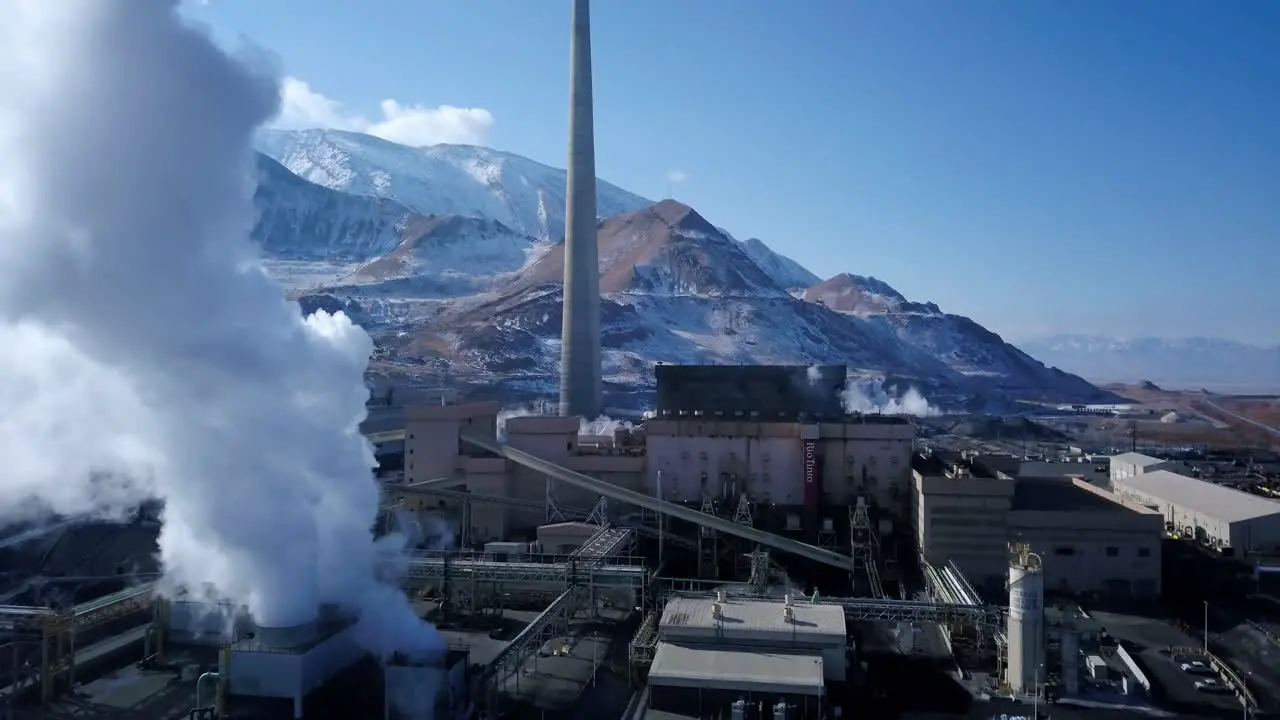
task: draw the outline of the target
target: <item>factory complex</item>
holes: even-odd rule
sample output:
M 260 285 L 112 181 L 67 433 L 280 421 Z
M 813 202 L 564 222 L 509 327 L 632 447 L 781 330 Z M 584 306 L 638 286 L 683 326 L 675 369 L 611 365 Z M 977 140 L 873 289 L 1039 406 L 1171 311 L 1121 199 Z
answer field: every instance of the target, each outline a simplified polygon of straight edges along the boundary
M 363 432 L 379 450 L 381 503 L 374 534 L 405 541 L 404 551 L 378 555 L 379 589 L 404 593 L 416 613 L 441 634 L 435 653 L 371 655 L 379 619 L 325 604 L 309 622 L 270 626 L 198 589 L 165 587 L 156 572 L 132 575 L 121 561 L 114 568 L 118 592 L 54 600 L 43 588 L 100 564 L 107 537 L 60 528 L 51 544 L 5 557 L 10 605 L 0 606 L 0 708 L 10 719 L 78 717 L 92 703 L 108 718 L 363 718 L 460 720 L 484 717 L 707 718 L 809 720 L 867 714 L 943 713 L 1032 716 L 1048 701 L 1082 716 L 1092 707 L 1149 707 L 1193 686 L 1180 708 L 1206 698 L 1218 710 L 1259 712 L 1259 699 L 1232 663 L 1181 631 L 1128 633 L 1125 621 L 1092 607 L 1101 600 L 1154 608 L 1167 582 L 1164 548 L 1177 533 L 1244 554 L 1280 547 L 1279 513 L 1141 458 L 1118 456 L 1105 483 L 1092 472 L 1023 471 L 1020 457 L 918 448 L 911 417 L 845 412 L 846 366 L 657 366 L 655 407 L 642 424 L 603 423 L 594 151 L 588 1 L 573 1 L 560 414 L 508 416 L 498 402 L 441 402 L 404 406 L 401 426 Z M 159 524 L 141 512 L 126 532 L 154 539 Z
M 605 435 L 583 435 L 581 418 L 528 415 L 506 419 L 499 438 L 499 408 L 493 403 L 406 406 L 404 429 L 377 437 L 382 443 L 403 440 L 404 473 L 384 479 L 384 502 L 389 524 L 412 519 L 453 529 L 442 548 L 438 537 L 412 551 L 399 582 L 449 638 L 448 651 L 441 658 L 385 658 L 372 666 L 356 635 L 357 623 L 335 608 L 322 608 L 317 621 L 290 628 L 261 627 L 229 608 L 211 608 L 200 600 L 157 596 L 147 584 L 74 608 L 68 614 L 40 608 L 6 608 L 8 640 L 28 661 L 10 669 L 9 693 L 33 692 L 52 702 L 67 688 L 101 643 L 142 642 L 143 666 L 187 663 L 197 684 L 194 706 L 208 717 L 319 717 L 316 698 L 354 672 L 376 689 L 385 717 L 465 717 L 475 712 L 559 711 L 593 691 L 600 672 L 622 673 L 636 693 L 631 713 L 828 718 L 838 708 L 845 712 L 894 662 L 927 661 L 939 673 L 964 678 L 971 704 L 985 697 L 1078 699 L 1119 688 L 1136 700 L 1153 681 L 1121 645 L 1108 668 L 1095 668 L 1106 632 L 1090 625 L 1083 607 L 1097 597 L 1156 602 L 1161 594 L 1162 544 L 1168 534 L 1163 502 L 1172 502 L 1181 491 L 1165 470 L 1136 476 L 1161 485 L 1169 501 L 1140 497 L 1124 481 L 1115 493 L 1076 476 L 1018 476 L 1016 458 L 914 448 L 914 425 L 905 418 L 806 410 L 806 392 L 792 392 L 792 407 L 776 401 L 766 417 L 744 408 L 660 407 L 652 419 Z M 690 368 L 710 390 L 702 398 L 729 398 L 747 375 L 787 387 L 808 370 L 802 367 Z M 524 615 L 505 635 L 496 619 Z M 1231 666 L 1218 659 L 1223 683 L 1231 684 Z M 680 366 L 658 377 L 680 378 Z M 1205 525 L 1211 508 L 1195 511 Z

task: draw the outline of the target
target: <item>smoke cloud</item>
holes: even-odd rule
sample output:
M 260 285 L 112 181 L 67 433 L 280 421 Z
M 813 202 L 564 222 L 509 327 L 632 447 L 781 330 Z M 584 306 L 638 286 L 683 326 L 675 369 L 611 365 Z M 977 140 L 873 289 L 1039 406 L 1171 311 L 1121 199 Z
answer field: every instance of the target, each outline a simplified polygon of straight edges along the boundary
M 918 417 L 925 417 L 941 415 L 942 411 L 929 403 L 927 399 L 914 387 L 909 387 L 898 397 L 891 396 L 882 386 L 870 385 L 861 385 L 851 380 L 842 395 L 842 400 L 846 413 L 875 413 L 887 415 L 910 415 Z
M 616 420 L 607 416 L 601 416 L 590 422 L 584 418 L 580 421 L 579 436 L 604 436 L 613 437 L 616 431 L 619 429 L 632 427 L 632 422 L 625 420 Z
M 395 548 L 372 540 L 379 503 L 371 450 L 358 431 L 368 393 L 362 378 L 372 346 L 368 336 L 342 314 L 316 313 L 304 319 L 260 268 L 249 238 L 253 223 L 251 135 L 278 110 L 278 84 L 225 56 L 203 32 L 183 24 L 175 0 L 17 0 L 4 3 L 0 26 L 0 400 L 0 515 L 34 505 L 54 514 L 118 516 L 150 496 L 165 501 L 159 554 L 173 587 L 214 588 L 219 596 L 246 605 L 260 624 L 280 626 L 311 621 L 322 603 L 336 603 L 361 614 L 360 639 L 375 652 L 439 650 L 439 636 L 415 616 L 402 592 L 375 579 L 375 566 Z

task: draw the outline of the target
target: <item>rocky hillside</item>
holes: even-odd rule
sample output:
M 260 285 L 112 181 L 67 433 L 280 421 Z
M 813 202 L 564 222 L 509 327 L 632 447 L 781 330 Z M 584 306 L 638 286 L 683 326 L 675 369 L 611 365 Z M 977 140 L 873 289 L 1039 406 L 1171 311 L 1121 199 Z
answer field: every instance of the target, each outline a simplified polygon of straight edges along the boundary
M 344 307 L 376 336 L 380 369 L 412 375 L 443 375 L 535 393 L 552 392 L 557 382 L 563 265 L 563 173 L 516 156 L 475 147 L 405 148 L 353 133 L 269 133 L 261 144 L 286 165 L 263 159 L 257 198 L 262 218 L 257 231 L 271 269 L 310 307 Z M 651 384 L 653 363 L 844 363 L 863 376 L 917 386 L 935 396 L 1094 399 L 1100 392 L 1080 378 L 1044 366 L 968 318 L 947 314 L 934 304 L 909 301 L 884 281 L 845 273 L 824 281 L 758 240 L 737 241 L 689 207 L 669 199 L 655 204 L 602 183 L 599 237 L 605 375 L 615 389 L 642 392 Z

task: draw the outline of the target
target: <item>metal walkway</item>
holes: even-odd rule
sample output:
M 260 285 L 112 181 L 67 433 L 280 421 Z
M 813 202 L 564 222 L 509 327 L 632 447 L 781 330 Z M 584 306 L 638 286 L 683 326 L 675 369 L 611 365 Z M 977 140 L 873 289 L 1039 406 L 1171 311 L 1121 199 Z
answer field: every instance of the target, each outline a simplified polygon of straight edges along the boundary
M 595 559 L 599 562 L 622 554 L 623 550 L 628 550 L 635 544 L 635 532 L 628 528 L 605 526 L 570 555 L 574 558 L 585 559 Z
M 744 538 L 752 542 L 849 571 L 855 570 L 852 558 L 788 538 L 761 531 L 753 527 L 706 514 L 690 508 L 664 501 L 572 471 L 530 454 L 507 446 L 495 440 L 477 437 L 466 433 L 460 433 L 459 437 L 464 442 L 499 455 L 518 464 L 561 481 L 599 494 L 604 497 L 699 525 L 719 532 Z
M 601 587 L 637 587 L 647 583 L 650 572 L 642 558 L 617 558 L 569 556 L 531 555 L 508 561 L 492 554 L 441 552 L 431 551 L 414 555 L 409 562 L 407 575 L 410 580 L 453 578 L 487 582 L 542 583 L 564 585 L 568 583 L 592 584 Z
M 128 588 L 101 598 L 74 606 L 69 612 L 61 613 L 46 607 L 16 606 L 0 606 L 0 629 L 12 629 L 18 627 L 32 627 L 38 624 L 44 624 L 60 616 L 70 615 L 72 627 L 79 632 L 131 613 L 150 610 L 155 583 L 149 582 Z

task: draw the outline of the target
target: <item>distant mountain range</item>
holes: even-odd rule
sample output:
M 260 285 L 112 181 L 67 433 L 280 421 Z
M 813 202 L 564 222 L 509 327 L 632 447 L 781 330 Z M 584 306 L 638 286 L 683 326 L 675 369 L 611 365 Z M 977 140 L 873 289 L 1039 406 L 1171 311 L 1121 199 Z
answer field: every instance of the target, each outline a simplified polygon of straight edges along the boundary
M 1062 335 L 1019 344 L 1024 350 L 1048 363 L 1098 382 L 1128 382 L 1147 380 L 1167 389 L 1206 389 L 1216 392 L 1280 392 L 1280 346 L 1266 347 L 1212 338 L 1164 339 L 1146 337 L 1123 340 L 1105 337 L 1080 335 Z
M 376 369 L 393 374 L 467 382 L 531 396 L 553 393 L 558 381 L 565 173 L 513 154 L 468 146 L 405 147 L 357 133 L 311 130 L 265 132 L 260 140 L 257 236 L 271 272 L 307 307 L 343 308 L 369 330 L 377 343 Z M 969 319 L 945 313 L 934 304 L 909 301 L 882 280 L 845 273 L 823 280 L 757 239 L 737 240 L 685 205 L 669 199 L 656 203 L 600 181 L 598 213 L 605 377 L 614 399 L 648 394 L 654 363 L 832 363 L 848 365 L 858 377 L 902 390 L 914 385 L 933 398 L 974 406 L 1017 399 L 1090 400 L 1108 396 L 1080 378 L 1048 367 Z

